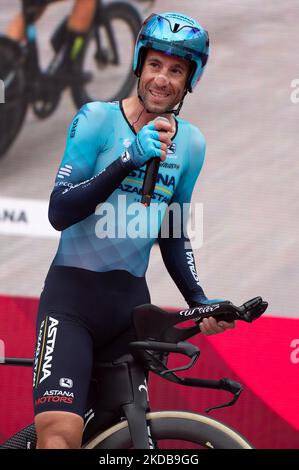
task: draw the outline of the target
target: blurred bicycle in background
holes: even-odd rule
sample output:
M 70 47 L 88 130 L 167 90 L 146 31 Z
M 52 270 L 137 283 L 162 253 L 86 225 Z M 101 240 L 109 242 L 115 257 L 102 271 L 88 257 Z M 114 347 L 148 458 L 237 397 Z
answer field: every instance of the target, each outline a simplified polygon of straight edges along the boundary
M 74 64 L 73 73 L 63 78 L 55 73 L 54 65 L 61 48 L 68 17 L 62 20 L 52 35 L 51 42 L 54 52 L 54 56 L 44 71 L 41 69 L 39 61 L 39 48 L 34 24 L 37 9 L 51 2 L 46 0 L 22 0 L 22 8 L 25 26 L 25 41 L 22 45 L 5 36 L 0 36 L 0 79 L 4 82 L 5 94 L 5 103 L 0 106 L 0 158 L 4 155 L 20 131 L 30 104 L 35 115 L 41 119 L 49 117 L 58 107 L 62 92 L 69 87 L 74 104 L 78 109 L 87 102 L 98 100 L 105 101 L 114 101 L 128 96 L 134 87 L 136 79 L 132 71 L 132 60 L 135 41 L 143 21 L 144 13 L 148 11 L 153 4 L 155 0 L 140 0 L 136 1 L 118 0 L 109 2 L 102 0 L 98 0 L 93 20 L 87 32 L 83 48 Z M 143 8 L 139 7 L 138 2 Z

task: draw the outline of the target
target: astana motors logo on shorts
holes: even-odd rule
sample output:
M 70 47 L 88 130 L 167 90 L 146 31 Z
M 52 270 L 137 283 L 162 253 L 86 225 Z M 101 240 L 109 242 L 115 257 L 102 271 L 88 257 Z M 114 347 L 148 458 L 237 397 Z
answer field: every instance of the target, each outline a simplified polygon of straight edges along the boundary
M 61 403 L 72 404 L 74 399 L 74 394 L 73 392 L 58 390 L 46 390 L 43 395 L 43 396 L 35 400 L 35 404 L 36 406 L 41 405 L 47 403 Z
M 59 321 L 52 317 L 47 317 L 45 321 L 42 322 L 39 333 L 37 343 L 37 347 L 35 357 L 34 372 L 33 383 L 33 387 L 39 384 L 49 377 L 51 374 L 53 355 L 57 333 L 57 328 Z

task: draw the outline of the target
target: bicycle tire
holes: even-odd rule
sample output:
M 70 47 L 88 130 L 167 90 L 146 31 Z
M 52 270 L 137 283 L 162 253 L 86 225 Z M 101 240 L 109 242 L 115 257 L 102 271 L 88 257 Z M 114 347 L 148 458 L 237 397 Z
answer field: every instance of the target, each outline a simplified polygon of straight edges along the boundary
M 156 441 L 167 440 L 167 439 L 185 441 L 199 445 L 203 448 L 212 449 L 253 449 L 252 445 L 240 434 L 230 427 L 219 421 L 199 414 L 182 411 L 162 411 L 147 413 L 147 419 L 151 427 L 152 438 Z M 101 433 L 95 435 L 86 443 L 82 447 L 82 449 L 128 449 L 132 447 L 130 435 L 127 421 L 123 421 L 113 426 Z M 31 424 L 17 433 L 1 445 L 0 449 L 34 449 L 36 445 L 36 434 L 34 424 Z
M 8 39 L 4 37 L 0 39 L 0 76 L 1 80 L 5 81 L 9 75 L 12 77 L 10 83 L 5 90 L 5 103 L 0 105 L 0 158 L 4 156 L 9 147 L 11 146 L 22 127 L 23 122 L 25 118 L 28 104 L 25 92 L 26 85 L 25 76 L 23 68 L 20 64 L 20 52 L 17 45 L 13 43 Z
M 136 82 L 136 78 L 132 70 L 133 64 L 133 55 L 135 42 L 142 24 L 142 19 L 137 9 L 131 4 L 119 1 L 106 5 L 106 12 L 113 30 L 121 33 L 122 28 L 113 28 L 113 21 L 119 21 L 127 29 L 130 35 L 130 41 L 122 40 L 121 47 L 132 47 L 132 51 L 128 53 L 118 49 L 118 54 L 121 59 L 130 57 L 130 63 L 126 65 L 126 73 L 121 73 L 120 79 L 116 80 L 116 69 L 121 69 L 121 66 L 114 66 L 105 70 L 105 77 L 104 70 L 99 70 L 99 86 L 96 86 L 97 90 L 91 94 L 87 89 L 88 85 L 82 84 L 76 84 L 71 87 L 71 92 L 73 100 L 78 109 L 86 103 L 94 101 L 105 101 L 107 102 L 120 100 L 129 96 Z M 84 75 L 84 62 L 86 59 L 90 45 L 95 44 L 95 35 L 91 34 L 86 41 L 85 49 L 77 64 L 77 70 Z M 117 83 L 115 90 L 108 91 L 112 83 Z M 94 87 L 95 80 L 90 81 Z
M 196 413 L 181 411 L 162 411 L 147 413 L 147 419 L 150 424 L 152 437 L 154 441 L 167 440 L 178 440 L 196 444 L 207 449 L 252 449 L 251 444 L 240 434 L 225 424 L 217 420 Z M 127 449 L 132 448 L 132 444 L 127 421 L 122 421 L 103 432 L 91 438 L 82 448 L 87 449 Z

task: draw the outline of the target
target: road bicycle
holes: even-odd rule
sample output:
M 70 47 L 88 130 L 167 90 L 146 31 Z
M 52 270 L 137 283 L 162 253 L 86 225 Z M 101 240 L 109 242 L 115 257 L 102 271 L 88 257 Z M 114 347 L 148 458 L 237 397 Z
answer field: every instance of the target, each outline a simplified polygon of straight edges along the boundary
M 119 357 L 113 358 L 114 344 L 102 351 L 100 361 L 95 363 L 86 413 L 82 449 L 160 449 L 164 442 L 175 441 L 179 447 L 183 441 L 201 449 L 248 449 L 252 448 L 248 440 L 226 424 L 201 414 L 177 410 L 151 412 L 147 386 L 147 379 L 149 371 L 171 382 L 182 385 L 203 388 L 224 390 L 233 394 L 233 400 L 205 411 L 209 412 L 213 409 L 234 405 L 240 396 L 243 387 L 238 383 L 228 378 L 212 380 L 185 377 L 181 377 L 176 373 L 192 368 L 199 356 L 200 352 L 197 346 L 185 341 L 201 331 L 199 325 L 203 318 L 212 316 L 218 321 L 242 320 L 250 323 L 262 315 L 269 305 L 260 297 L 256 297 L 238 307 L 227 301 L 216 304 L 202 305 L 189 309 L 173 312 L 168 312 L 150 304 L 138 306 L 133 311 L 133 327 L 122 337 L 123 345 L 129 345 L 129 351 Z M 36 448 L 36 437 L 34 424 L 30 424 L 5 442 L 0 448 Z M 191 361 L 183 366 L 170 369 L 167 367 L 170 352 L 184 355 Z M 6 358 L 2 363 L 8 365 L 26 365 L 31 367 L 33 363 L 32 359 L 22 359 Z M 187 327 L 183 325 L 175 326 L 190 320 L 193 325 Z
M 65 35 L 67 18 L 63 19 L 52 36 L 51 41 L 53 48 L 54 56 L 45 70 L 41 69 L 39 62 L 39 54 L 35 23 L 37 8 L 51 2 L 48 0 L 22 0 L 22 8 L 25 21 L 26 41 L 22 45 L 4 36 L 0 36 L 0 79 L 4 82 L 5 96 L 5 103 L 0 106 L 0 158 L 7 151 L 21 129 L 27 110 L 30 104 L 35 115 L 40 119 L 44 119 L 50 116 L 58 106 L 63 90 L 69 87 L 74 104 L 78 109 L 87 102 L 98 100 L 103 101 L 113 101 L 122 99 L 130 94 L 135 84 L 136 79 L 132 71 L 133 54 L 135 42 L 143 20 L 143 11 L 136 3 L 125 0 L 116 0 L 108 3 L 103 0 L 98 0 L 95 15 L 86 36 L 83 48 L 75 62 L 72 73 L 62 79 L 57 73 L 57 63 Z M 144 5 L 153 4 L 154 0 L 138 0 Z

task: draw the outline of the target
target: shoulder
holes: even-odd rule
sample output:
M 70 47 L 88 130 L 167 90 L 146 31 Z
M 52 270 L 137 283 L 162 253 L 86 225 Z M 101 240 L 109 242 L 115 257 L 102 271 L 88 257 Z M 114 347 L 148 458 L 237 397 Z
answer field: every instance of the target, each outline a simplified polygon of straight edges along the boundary
M 111 125 L 113 121 L 113 115 L 119 108 L 116 102 L 114 103 L 109 103 L 97 101 L 93 102 L 90 102 L 82 106 L 73 119 L 69 127 L 68 137 L 72 139 L 76 136 L 82 139 L 94 137 L 97 139 L 99 136 L 99 132 L 104 133 L 103 130 L 107 128 L 107 125 Z
M 186 142 L 187 148 L 187 152 L 188 158 L 185 159 L 186 166 L 186 170 L 188 171 L 199 173 L 202 167 L 205 158 L 206 142 L 204 135 L 198 127 L 183 119 L 177 117 L 180 132 L 183 137 L 184 142 Z
M 205 148 L 206 142 L 205 138 L 202 132 L 199 128 L 188 121 L 181 118 L 176 118 L 178 122 L 179 127 L 183 133 L 185 138 L 188 138 L 188 145 L 193 145 L 198 148 L 197 149 L 201 148 Z
M 82 106 L 76 115 L 74 119 L 78 119 L 81 117 L 86 120 L 93 121 L 93 120 L 97 122 L 105 120 L 109 115 L 114 113 L 115 111 L 120 109 L 117 102 L 104 102 L 96 101 L 94 102 L 90 102 Z
M 190 124 L 190 141 L 192 145 L 193 145 L 195 150 L 200 151 L 205 151 L 206 144 L 206 140 L 203 134 L 199 128 L 195 126 Z

